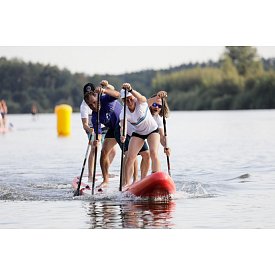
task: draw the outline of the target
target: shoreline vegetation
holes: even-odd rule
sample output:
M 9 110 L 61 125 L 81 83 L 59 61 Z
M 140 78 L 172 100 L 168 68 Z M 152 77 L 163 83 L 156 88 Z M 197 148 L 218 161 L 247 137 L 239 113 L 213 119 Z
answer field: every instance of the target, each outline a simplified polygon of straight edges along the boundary
M 40 113 L 52 113 L 57 104 L 68 104 L 72 106 L 74 112 L 78 112 L 82 97 L 82 85 L 87 82 L 100 83 L 101 79 L 106 79 L 119 90 L 122 83 L 126 82 L 134 83 L 136 90 L 144 92 L 146 97 L 159 90 L 166 90 L 169 95 L 169 105 L 171 110 L 234 110 L 257 109 L 275 109 L 275 58 L 264 59 L 259 56 L 255 47 L 245 46 L 227 46 L 218 62 L 209 61 L 205 63 L 191 63 L 160 70 L 144 70 L 137 72 L 114 75 L 107 74 L 103 75 L 89 75 L 82 73 L 72 73 L 66 69 L 60 69 L 56 66 L 27 62 L 15 58 L 11 60 L 0 56 L 0 99 L 5 99 L 9 109 L 9 113 L 31 113 L 32 106 L 36 105 Z

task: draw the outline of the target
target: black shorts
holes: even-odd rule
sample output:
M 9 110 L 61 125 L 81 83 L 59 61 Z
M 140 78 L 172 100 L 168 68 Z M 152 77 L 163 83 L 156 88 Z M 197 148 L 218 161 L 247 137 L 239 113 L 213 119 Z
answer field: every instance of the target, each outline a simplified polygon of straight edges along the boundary
M 105 138 L 115 138 L 115 129 L 113 129 L 109 128 L 105 135 Z
M 153 133 L 159 133 L 159 129 L 157 127 L 157 129 L 146 135 L 141 135 L 134 132 L 133 132 L 132 136 L 134 136 L 140 138 L 144 140 L 148 138 L 148 136 L 152 134 Z
M 114 135 L 115 133 L 115 138 L 121 149 L 122 149 L 122 144 L 120 140 L 120 127 L 119 125 L 115 128 Z M 131 137 L 128 135 L 126 135 L 126 139 L 124 145 L 125 147 L 124 148 L 125 152 L 128 151 L 129 144 L 130 140 Z M 148 145 L 146 141 L 144 141 L 144 143 L 142 147 L 139 152 L 139 153 L 145 151 L 149 150 L 149 149 Z

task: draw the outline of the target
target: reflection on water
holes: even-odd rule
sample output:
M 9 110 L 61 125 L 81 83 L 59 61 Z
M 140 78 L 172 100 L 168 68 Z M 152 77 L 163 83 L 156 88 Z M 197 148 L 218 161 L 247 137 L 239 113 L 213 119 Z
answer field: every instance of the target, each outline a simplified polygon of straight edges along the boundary
M 175 202 L 171 201 L 167 202 L 142 202 L 134 203 L 132 202 L 115 204 L 114 202 L 104 202 L 97 201 L 89 203 L 88 214 L 90 217 L 90 229 L 101 228 L 109 229 L 114 228 L 156 228 L 161 229 L 174 227 L 173 221 L 173 213 L 175 210 Z

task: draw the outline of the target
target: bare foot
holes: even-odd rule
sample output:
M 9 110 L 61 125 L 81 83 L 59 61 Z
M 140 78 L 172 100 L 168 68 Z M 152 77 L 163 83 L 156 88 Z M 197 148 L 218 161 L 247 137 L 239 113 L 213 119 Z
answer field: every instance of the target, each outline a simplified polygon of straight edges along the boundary
M 93 182 L 93 176 L 88 176 L 88 182 Z M 95 180 L 96 181 L 97 181 L 96 177 Z
M 102 182 L 102 183 L 96 186 L 96 188 L 104 188 L 108 187 L 108 182 Z
M 125 184 L 122 188 L 122 192 L 124 192 L 128 190 L 130 186 L 128 183 L 126 186 Z
M 98 192 L 103 192 L 103 188 L 104 188 L 108 187 L 108 183 L 104 182 L 101 183 L 101 184 L 96 187 Z

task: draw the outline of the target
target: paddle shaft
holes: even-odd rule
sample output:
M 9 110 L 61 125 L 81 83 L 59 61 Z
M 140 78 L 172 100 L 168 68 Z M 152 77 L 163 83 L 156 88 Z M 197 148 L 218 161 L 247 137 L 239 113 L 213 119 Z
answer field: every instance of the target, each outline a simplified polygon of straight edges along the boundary
M 100 93 L 98 93 L 97 100 L 97 112 L 96 127 L 97 131 L 96 129 L 96 141 L 98 141 L 99 122 L 100 116 L 100 108 L 99 110 L 100 102 Z M 95 147 L 94 155 L 95 153 L 94 158 L 94 166 L 93 173 L 92 190 L 92 195 L 94 195 L 94 191 L 95 181 L 96 172 L 97 156 L 98 146 Z
M 121 150 L 122 148 L 121 157 L 121 161 L 120 178 L 120 182 L 119 191 L 122 191 L 123 174 L 124 167 L 123 163 L 124 159 L 125 147 L 125 143 L 126 142 L 122 143 L 122 147 Z M 125 135 L 126 133 L 125 134 L 126 118 L 126 94 L 127 92 L 125 88 L 124 92 L 125 91 L 124 97 L 125 101 L 124 104 L 124 108 L 123 125 L 123 136 L 126 137 Z
M 162 112 L 163 118 L 164 132 L 166 144 L 166 148 L 164 149 L 167 149 L 168 148 L 167 143 L 167 134 L 166 125 L 166 121 L 164 113 L 164 100 L 162 97 Z M 169 176 L 171 176 L 170 167 L 170 160 L 168 155 L 165 157 L 167 158 L 167 162 L 168 172 Z
M 74 194 L 74 196 L 79 196 L 79 192 L 81 184 L 81 182 L 83 175 L 85 167 L 88 154 L 90 146 L 90 143 L 92 138 L 92 134 L 90 133 L 88 144 L 86 151 L 86 152 L 84 160 L 82 167 L 82 168 L 79 180 L 77 189 Z

